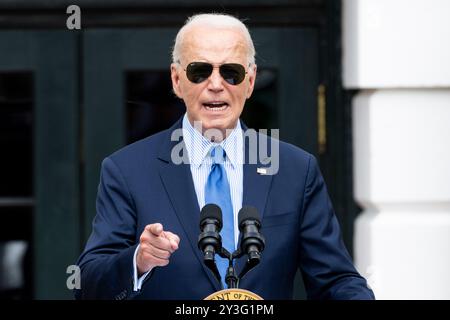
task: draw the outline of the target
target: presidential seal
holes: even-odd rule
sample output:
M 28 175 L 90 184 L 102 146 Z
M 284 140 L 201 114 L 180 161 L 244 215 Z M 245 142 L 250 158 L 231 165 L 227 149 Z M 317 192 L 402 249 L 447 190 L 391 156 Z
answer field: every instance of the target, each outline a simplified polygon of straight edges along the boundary
M 256 294 L 250 291 L 242 289 L 234 288 L 230 289 L 226 289 L 219 291 L 215 292 L 207 297 L 203 300 L 263 300 L 263 298 Z

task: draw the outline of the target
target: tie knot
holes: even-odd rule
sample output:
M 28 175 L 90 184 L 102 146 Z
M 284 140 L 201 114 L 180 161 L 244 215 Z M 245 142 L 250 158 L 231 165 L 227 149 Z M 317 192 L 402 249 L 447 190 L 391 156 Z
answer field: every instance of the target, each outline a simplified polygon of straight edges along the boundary
M 210 153 L 212 160 L 214 164 L 223 164 L 224 161 L 226 156 L 225 150 L 220 146 L 216 146 L 212 148 Z

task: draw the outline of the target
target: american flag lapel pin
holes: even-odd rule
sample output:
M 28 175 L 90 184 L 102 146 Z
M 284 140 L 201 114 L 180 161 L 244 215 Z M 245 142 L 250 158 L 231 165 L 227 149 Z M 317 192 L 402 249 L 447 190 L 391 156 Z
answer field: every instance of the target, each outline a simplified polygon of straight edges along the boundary
M 266 175 L 267 173 L 267 169 L 265 168 L 257 168 L 257 173 L 261 175 Z

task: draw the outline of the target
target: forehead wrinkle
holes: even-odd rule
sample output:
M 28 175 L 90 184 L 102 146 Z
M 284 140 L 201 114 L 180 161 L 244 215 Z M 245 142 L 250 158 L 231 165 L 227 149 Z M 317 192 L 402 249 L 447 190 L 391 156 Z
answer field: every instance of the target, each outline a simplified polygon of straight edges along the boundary
M 233 59 L 238 60 L 247 58 L 247 43 L 243 35 L 239 32 L 233 32 L 237 37 L 231 36 L 229 31 L 238 31 L 233 29 L 217 29 L 217 33 L 213 34 L 208 34 L 204 39 L 200 35 L 196 37 L 196 33 L 202 29 L 191 27 L 186 33 L 181 44 L 181 58 L 187 58 L 194 59 L 198 61 L 204 61 L 212 63 L 221 63 L 226 62 L 225 60 Z M 226 34 L 226 38 L 233 40 L 227 45 L 219 34 Z M 213 58 L 222 61 L 209 61 Z M 219 36 L 215 36 L 218 32 Z
M 227 48 L 221 48 L 220 50 L 216 50 L 213 48 L 207 50 L 200 48 L 193 48 L 191 54 L 193 54 L 195 59 L 199 61 L 203 61 L 213 63 L 220 63 L 229 62 L 229 60 L 238 60 L 241 58 L 246 58 L 245 51 L 241 49 L 243 47 L 234 45 Z M 213 58 L 218 61 L 211 61 L 212 57 Z M 208 53 L 209 50 L 212 53 Z

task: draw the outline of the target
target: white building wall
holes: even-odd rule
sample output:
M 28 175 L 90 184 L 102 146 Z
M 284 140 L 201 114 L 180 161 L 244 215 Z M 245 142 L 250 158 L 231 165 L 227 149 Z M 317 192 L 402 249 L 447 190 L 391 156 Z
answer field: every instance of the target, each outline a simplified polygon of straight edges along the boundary
M 343 80 L 346 88 L 360 89 L 353 102 L 354 170 L 354 197 L 364 210 L 356 221 L 355 242 L 355 263 L 360 272 L 367 277 L 378 299 L 450 299 L 450 20 L 446 16 L 450 11 L 450 0 L 343 0 Z
M 450 1 L 446 0 L 343 0 L 344 56 L 343 66 L 344 70 L 343 80 L 346 87 L 351 88 L 424 88 L 443 87 L 448 88 L 450 83 Z

